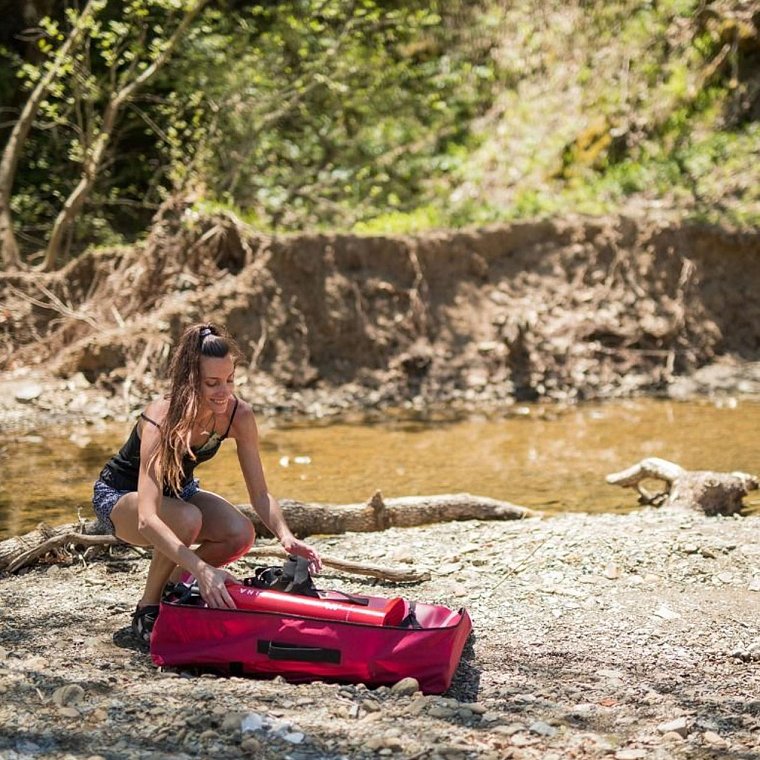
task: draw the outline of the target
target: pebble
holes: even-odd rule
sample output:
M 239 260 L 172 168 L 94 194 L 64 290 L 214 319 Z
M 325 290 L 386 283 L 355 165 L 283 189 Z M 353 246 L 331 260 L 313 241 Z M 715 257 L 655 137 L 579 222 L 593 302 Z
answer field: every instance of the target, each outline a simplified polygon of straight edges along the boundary
M 242 719 L 239 725 L 240 730 L 245 733 L 260 730 L 264 725 L 264 720 L 261 715 L 254 713 L 247 713 Z
M 81 712 L 74 707 L 66 706 L 64 707 L 59 707 L 58 712 L 59 715 L 70 718 L 76 718 L 81 717 Z
M 255 757 L 259 757 L 262 750 L 262 745 L 259 739 L 255 737 L 247 737 L 240 743 L 240 748 L 244 753 L 252 755 Z
M 55 704 L 60 707 L 66 707 L 78 704 L 83 698 L 85 693 L 83 688 L 77 684 L 69 684 L 60 687 L 53 692 L 52 699 Z
M 718 747 L 724 747 L 728 746 L 728 742 L 725 739 L 715 732 L 711 731 L 705 731 L 702 736 L 705 742 L 711 745 Z
M 653 614 L 656 616 L 666 620 L 673 620 L 681 618 L 680 614 L 672 610 L 663 604 L 656 609 Z
M 391 693 L 397 696 L 409 696 L 420 690 L 419 682 L 414 677 L 406 677 L 395 683 L 390 689 Z
M 26 383 L 17 389 L 14 395 L 16 401 L 23 403 L 28 403 L 35 400 L 40 397 L 43 391 L 43 387 L 37 383 Z
M 427 713 L 430 717 L 443 719 L 447 719 L 451 718 L 455 715 L 457 711 L 451 708 L 442 706 L 436 706 L 438 705 L 430 707 Z
M 542 736 L 549 737 L 554 736 L 557 732 L 556 728 L 543 721 L 536 721 L 530 725 L 528 730 L 532 733 Z
M 657 730 L 662 734 L 676 733 L 682 738 L 688 734 L 690 721 L 685 717 L 679 717 L 679 718 L 669 721 L 661 723 L 657 726 Z

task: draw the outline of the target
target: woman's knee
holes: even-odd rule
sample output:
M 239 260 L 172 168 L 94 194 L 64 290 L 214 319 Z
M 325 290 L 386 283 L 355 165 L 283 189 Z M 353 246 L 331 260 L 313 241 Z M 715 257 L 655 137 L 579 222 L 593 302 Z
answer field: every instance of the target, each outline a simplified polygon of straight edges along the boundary
M 242 517 L 233 527 L 230 537 L 230 543 L 235 551 L 239 551 L 241 554 L 247 552 L 253 544 L 255 540 L 255 530 L 253 524 L 249 519 Z
M 253 544 L 255 539 L 255 530 L 251 521 L 242 516 L 240 520 L 236 520 L 229 525 L 225 537 L 224 542 L 229 558 L 226 562 L 230 562 L 246 554 Z
M 178 512 L 171 526 L 174 532 L 182 543 L 188 546 L 195 543 L 202 529 L 203 523 L 203 515 L 200 509 L 194 505 L 187 503 Z

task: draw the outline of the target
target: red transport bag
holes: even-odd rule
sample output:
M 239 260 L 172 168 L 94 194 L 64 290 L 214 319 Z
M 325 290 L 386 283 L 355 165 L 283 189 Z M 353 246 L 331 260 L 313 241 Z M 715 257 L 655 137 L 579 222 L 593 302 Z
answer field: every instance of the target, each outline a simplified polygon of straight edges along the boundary
M 472 626 L 467 610 L 454 611 L 444 606 L 371 596 L 355 597 L 336 591 L 325 591 L 316 599 L 271 591 L 267 609 L 226 609 L 206 607 L 197 593 L 190 596 L 171 593 L 164 596 L 151 638 L 150 649 L 154 665 L 175 667 L 190 666 L 207 667 L 234 675 L 282 676 L 292 682 L 319 680 L 354 683 L 360 682 L 371 686 L 390 685 L 408 676 L 416 678 L 423 693 L 438 694 L 448 690 Z M 347 599 L 360 601 L 365 610 L 346 619 L 341 613 L 336 620 L 334 610 L 325 616 L 317 604 L 321 599 L 325 609 L 348 606 Z M 271 602 L 271 593 L 285 596 L 282 610 L 277 610 Z M 398 605 L 403 602 L 404 617 L 398 616 Z M 307 602 L 299 610 L 298 600 Z

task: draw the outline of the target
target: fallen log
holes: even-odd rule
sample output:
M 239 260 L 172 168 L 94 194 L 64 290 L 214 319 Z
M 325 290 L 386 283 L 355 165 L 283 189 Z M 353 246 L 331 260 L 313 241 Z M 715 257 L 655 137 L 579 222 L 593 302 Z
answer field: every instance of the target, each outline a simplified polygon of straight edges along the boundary
M 469 520 L 518 519 L 540 516 L 540 513 L 511 503 L 464 493 L 398 498 L 385 500 L 378 490 L 366 504 L 331 505 L 314 503 L 310 504 L 288 499 L 280 501 L 286 520 L 294 535 L 301 538 L 317 534 L 338 534 L 348 532 L 366 532 L 384 530 L 390 527 L 409 527 L 437 522 Z M 10 538 L 0 542 L 0 571 L 12 572 L 64 546 L 107 546 L 119 544 L 117 539 L 99 534 L 98 524 L 94 521 L 75 523 L 52 527 L 42 524 L 36 529 L 22 536 Z M 238 505 L 242 512 L 252 521 L 259 536 L 271 537 L 271 532 L 266 528 L 250 505 Z
M 639 494 L 639 503 L 650 505 L 692 509 L 701 511 L 707 515 L 732 515 L 740 512 L 744 506 L 743 498 L 749 491 L 756 490 L 760 482 L 756 476 L 741 472 L 724 473 L 711 471 L 689 471 L 675 463 L 654 457 L 644 459 L 626 470 L 608 475 L 605 479 L 608 483 L 626 488 L 635 488 Z M 667 484 L 663 491 L 650 492 L 642 486 L 642 481 L 649 479 L 659 480 Z

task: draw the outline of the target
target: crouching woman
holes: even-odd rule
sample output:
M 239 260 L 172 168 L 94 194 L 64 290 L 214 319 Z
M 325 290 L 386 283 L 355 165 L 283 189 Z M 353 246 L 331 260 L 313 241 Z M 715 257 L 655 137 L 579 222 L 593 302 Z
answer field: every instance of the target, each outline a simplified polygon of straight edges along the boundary
M 239 352 L 231 338 L 220 328 L 209 324 L 194 324 L 184 332 L 170 362 L 170 389 L 167 396 L 151 402 L 140 416 L 123 448 L 107 462 L 94 486 L 93 507 L 104 530 L 133 545 L 154 547 L 145 587 L 132 618 L 132 630 L 140 640 L 149 641 L 164 585 L 185 570 L 197 579 L 202 597 L 210 607 L 235 607 L 225 584 L 237 580 L 222 567 L 245 555 L 255 540 L 253 525 L 236 507 L 220 496 L 200 488 L 194 467 L 213 458 L 226 438 L 235 439 L 241 471 L 254 509 L 288 553 L 306 557 L 313 573 L 322 569 L 319 554 L 309 545 L 295 538 L 287 526 L 278 502 L 269 494 L 259 453 L 257 427 L 251 406 L 234 396 L 234 371 Z

